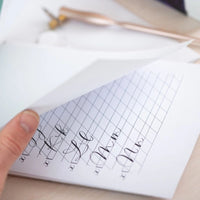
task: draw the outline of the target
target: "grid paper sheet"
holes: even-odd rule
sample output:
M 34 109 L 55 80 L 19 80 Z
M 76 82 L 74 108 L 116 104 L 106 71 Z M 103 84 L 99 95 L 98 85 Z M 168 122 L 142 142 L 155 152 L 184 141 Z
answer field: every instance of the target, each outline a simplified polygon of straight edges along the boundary
M 179 144 L 175 145 L 174 141 L 178 138 L 179 129 L 171 131 L 170 126 L 168 131 L 164 126 L 169 112 L 173 112 L 172 106 L 183 83 L 184 78 L 183 74 L 168 72 L 159 72 L 155 70 L 147 69 L 143 70 L 137 70 L 127 76 L 110 83 L 84 95 L 42 115 L 37 131 L 28 145 L 18 160 L 11 169 L 13 173 L 37 178 L 90 186 L 115 190 L 119 191 L 137 193 L 163 197 L 170 197 L 173 193 L 191 152 L 192 148 L 186 152 L 184 158 L 177 156 L 178 153 L 171 157 L 171 151 L 175 150 L 179 151 Z M 173 158 L 183 159 L 185 163 L 181 166 L 179 171 L 173 172 Z M 166 191 L 166 184 L 169 185 L 173 178 L 174 182 Z M 163 141 L 162 137 L 168 137 L 168 141 Z M 170 145 L 171 149 L 167 149 L 166 142 Z M 191 139 L 192 146 L 195 140 Z M 162 133 L 169 131 L 168 135 Z M 169 170 L 167 176 L 165 169 Z M 170 143 L 171 138 L 174 140 Z
M 128 173 L 132 170 L 137 170 L 141 169 L 157 135 L 158 134 L 167 113 L 178 89 L 181 79 L 176 77 L 172 74 L 162 75 L 154 73 L 150 71 L 141 73 L 137 71 L 126 77 L 111 83 L 57 108 L 42 115 L 40 124 L 38 130 L 25 150 L 19 160 L 23 163 L 27 157 L 33 154 L 37 157 L 44 157 L 44 164 L 47 168 L 55 158 L 60 160 L 61 163 L 65 163 L 69 170 L 73 170 L 79 162 L 84 162 L 86 165 L 94 167 L 95 173 L 99 173 L 103 167 L 113 169 L 117 163 L 122 166 L 121 176 L 125 177 L 124 172 Z
M 20 162 L 25 162 L 26 158 L 32 155 L 36 157 L 41 157 L 44 159 L 42 164 L 48 167 L 52 162 L 55 159 L 65 165 L 67 170 L 73 171 L 80 161 L 93 168 L 95 173 L 98 175 L 103 168 L 112 169 L 117 165 L 121 165 L 121 171 L 118 175 L 124 178 L 133 170 L 138 171 L 141 169 L 159 131 L 176 94 L 182 79 L 176 77 L 172 74 L 163 75 L 154 73 L 150 71 L 141 73 L 137 71 L 126 77 L 111 83 L 57 108 L 41 116 L 41 121 L 38 130 L 23 153 Z

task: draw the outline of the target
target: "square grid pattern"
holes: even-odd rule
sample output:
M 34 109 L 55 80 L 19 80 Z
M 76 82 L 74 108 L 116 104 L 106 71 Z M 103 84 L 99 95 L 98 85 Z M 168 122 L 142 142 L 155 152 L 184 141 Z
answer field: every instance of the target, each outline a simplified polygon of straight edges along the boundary
M 20 158 L 20 162 L 25 162 L 27 157 L 33 156 L 37 159 L 43 157 L 44 161 L 43 165 L 47 167 L 55 161 L 68 166 L 67 169 L 73 171 L 80 162 L 93 169 L 96 174 L 99 174 L 102 169 L 107 169 L 120 168 L 121 172 L 121 176 L 125 177 L 132 170 L 138 172 L 143 166 L 153 144 L 166 117 L 172 103 L 180 86 L 182 78 L 172 74 L 160 73 L 138 70 L 129 75 L 88 93 L 57 108 L 42 115 L 39 127 L 37 131 Z

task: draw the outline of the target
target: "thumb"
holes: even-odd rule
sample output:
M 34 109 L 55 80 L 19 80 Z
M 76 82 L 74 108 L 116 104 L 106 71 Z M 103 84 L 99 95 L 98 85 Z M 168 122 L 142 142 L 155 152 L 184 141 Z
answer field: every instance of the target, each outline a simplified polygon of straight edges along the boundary
M 35 132 L 39 122 L 39 118 L 38 114 L 33 111 L 29 110 L 25 110 L 12 119 L 1 131 L 0 134 L 0 194 L 8 171 L 11 166 L 20 155 L 25 148 L 31 138 Z

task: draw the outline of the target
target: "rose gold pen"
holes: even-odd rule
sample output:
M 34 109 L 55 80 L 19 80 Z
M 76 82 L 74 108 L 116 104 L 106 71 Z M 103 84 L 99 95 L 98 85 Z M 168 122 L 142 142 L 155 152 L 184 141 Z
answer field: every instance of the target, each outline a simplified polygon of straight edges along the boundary
M 193 40 L 192 44 L 195 45 L 200 46 L 200 38 L 198 38 L 177 33 L 160 29 L 148 27 L 131 23 L 118 21 L 111 18 L 98 13 L 82 11 L 81 10 L 77 10 L 65 7 L 61 7 L 59 11 L 59 17 L 62 18 L 62 17 L 66 19 L 73 19 L 87 23 L 97 25 L 106 26 L 110 26 L 115 25 L 131 30 L 138 31 L 151 34 L 167 37 L 168 37 L 181 40 L 185 40 L 185 41 L 189 40 Z M 61 24 L 59 19 L 55 26 L 51 26 L 49 27 L 53 29 L 63 24 L 62 22 Z M 50 12 L 45 9 L 44 11 L 50 16 Z

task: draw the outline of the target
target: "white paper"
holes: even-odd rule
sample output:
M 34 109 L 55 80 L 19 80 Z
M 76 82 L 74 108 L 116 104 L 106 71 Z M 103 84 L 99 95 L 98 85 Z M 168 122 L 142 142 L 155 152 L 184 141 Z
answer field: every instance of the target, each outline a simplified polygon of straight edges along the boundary
M 1 111 L 0 126 L 1 127 L 19 112 L 26 108 L 31 108 L 41 114 L 64 103 L 120 77 L 127 74 L 136 68 L 144 66 L 172 52 L 177 51 L 188 44 L 184 43 L 159 49 L 142 51 L 124 52 L 106 52 L 100 51 L 96 52 L 79 50 L 68 48 L 64 48 L 28 45 L 20 45 L 8 44 L 0 46 L 0 58 L 2 67 L 0 69 L 0 87 L 1 91 L 0 106 Z
M 199 104 L 200 100 L 199 88 L 200 82 L 199 78 L 200 72 L 199 66 L 189 64 L 161 61 L 144 68 L 138 69 L 124 77 L 86 94 L 57 108 L 42 115 L 39 127 L 33 138 L 19 159 L 12 167 L 12 173 L 37 178 L 101 188 L 166 198 L 171 198 L 174 192 L 194 146 L 200 130 L 200 108 Z

